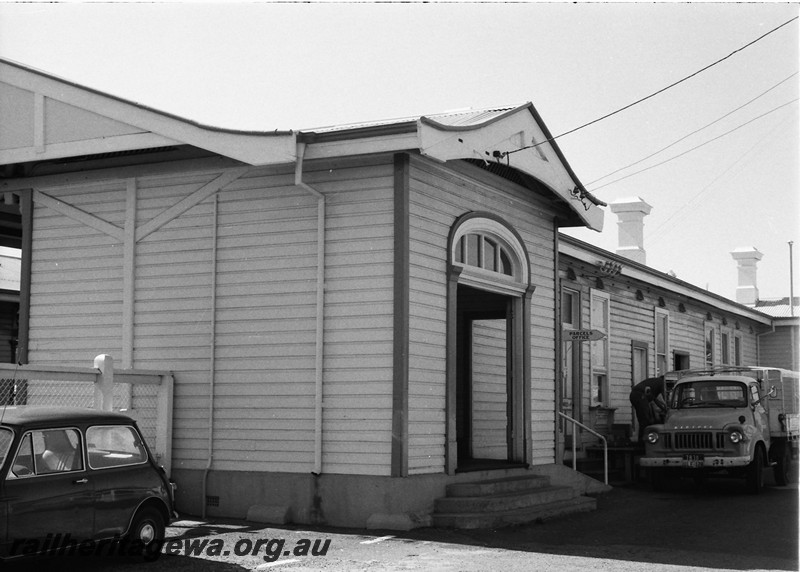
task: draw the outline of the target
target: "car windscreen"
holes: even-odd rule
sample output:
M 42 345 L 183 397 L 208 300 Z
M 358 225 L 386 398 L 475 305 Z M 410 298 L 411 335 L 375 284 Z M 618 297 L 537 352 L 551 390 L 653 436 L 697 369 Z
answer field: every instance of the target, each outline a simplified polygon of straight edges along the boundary
M 747 407 L 747 396 L 745 384 L 735 381 L 720 379 L 679 383 L 673 388 L 670 406 L 675 409 L 701 407 Z

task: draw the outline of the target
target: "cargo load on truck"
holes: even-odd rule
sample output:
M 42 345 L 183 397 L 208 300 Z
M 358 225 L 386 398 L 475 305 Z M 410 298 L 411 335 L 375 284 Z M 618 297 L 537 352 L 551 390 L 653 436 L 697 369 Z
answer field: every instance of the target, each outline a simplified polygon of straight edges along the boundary
M 648 426 L 644 431 L 645 453 L 639 464 L 649 470 L 654 486 L 659 486 L 667 479 L 689 476 L 700 482 L 709 476 L 744 477 L 749 492 L 758 493 L 763 486 L 763 471 L 772 466 L 777 485 L 788 485 L 793 458 L 797 458 L 797 446 L 800 433 L 800 396 L 798 392 L 800 373 L 771 367 L 721 367 L 713 369 L 671 372 L 665 376 L 668 408 L 663 423 Z

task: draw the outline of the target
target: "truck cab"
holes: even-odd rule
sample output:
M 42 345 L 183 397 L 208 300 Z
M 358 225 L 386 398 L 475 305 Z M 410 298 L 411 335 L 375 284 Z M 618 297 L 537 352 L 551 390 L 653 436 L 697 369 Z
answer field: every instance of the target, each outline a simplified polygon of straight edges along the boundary
M 798 438 L 798 373 L 772 368 L 718 368 L 713 370 L 674 372 L 673 379 L 677 378 L 669 391 L 667 401 L 668 409 L 663 424 L 649 426 L 645 432 L 645 455 L 640 460 L 640 465 L 649 469 L 654 486 L 660 486 L 665 479 L 691 476 L 698 482 L 713 474 L 745 478 L 747 490 L 757 494 L 763 486 L 763 469 L 773 467 L 777 485 L 788 485 L 791 462 Z

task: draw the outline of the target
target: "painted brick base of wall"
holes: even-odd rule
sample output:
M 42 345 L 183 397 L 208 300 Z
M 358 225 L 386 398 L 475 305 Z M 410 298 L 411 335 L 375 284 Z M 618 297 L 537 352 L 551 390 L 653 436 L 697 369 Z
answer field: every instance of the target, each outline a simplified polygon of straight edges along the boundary
M 254 512 L 285 515 L 288 522 L 299 524 L 315 524 L 359 528 L 388 528 L 403 529 L 430 526 L 435 499 L 445 496 L 447 484 L 481 481 L 530 474 L 549 475 L 553 484 L 572 486 L 581 494 L 598 494 L 608 489 L 604 485 L 560 465 L 551 464 L 519 469 L 468 472 L 455 475 L 422 475 L 399 478 L 362 475 L 277 473 L 224 471 L 211 471 L 208 475 L 206 516 L 243 519 Z M 177 510 L 183 516 L 202 515 L 202 470 L 173 469 L 172 478 L 178 483 Z M 254 507 L 259 507 L 259 511 L 250 511 Z

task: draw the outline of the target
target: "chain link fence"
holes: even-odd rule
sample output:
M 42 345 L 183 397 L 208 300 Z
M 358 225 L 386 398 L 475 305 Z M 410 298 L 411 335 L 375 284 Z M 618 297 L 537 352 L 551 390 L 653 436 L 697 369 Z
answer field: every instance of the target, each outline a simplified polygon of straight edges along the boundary
M 111 388 L 112 401 L 111 409 L 125 414 L 135 419 L 147 443 L 159 462 L 168 467 L 170 463 L 171 439 L 171 376 L 150 371 L 143 375 L 135 370 L 121 370 L 116 377 L 136 380 L 132 383 L 115 382 Z M 99 374 L 96 370 L 76 369 L 72 377 L 68 370 L 59 368 L 57 379 L 47 379 L 47 371 L 23 365 L 18 371 L 4 371 L 0 364 L 0 406 L 15 406 L 19 405 L 94 408 L 98 407 Z M 169 387 L 163 387 L 169 379 Z M 70 381 L 69 377 L 79 378 Z

